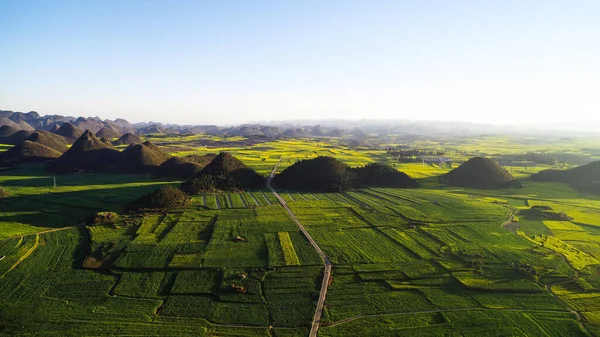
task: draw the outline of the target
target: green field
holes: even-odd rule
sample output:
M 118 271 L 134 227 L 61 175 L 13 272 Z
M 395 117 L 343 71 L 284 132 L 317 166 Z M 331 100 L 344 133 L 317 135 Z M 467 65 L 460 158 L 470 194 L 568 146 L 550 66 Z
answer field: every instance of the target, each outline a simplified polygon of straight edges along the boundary
M 146 175 L 91 174 L 56 176 L 56 181 L 36 165 L 1 172 L 0 185 L 11 194 L 0 202 L 0 336 L 121 336 L 307 336 L 319 295 L 323 268 L 320 256 L 268 189 L 229 193 L 212 193 L 195 196 L 189 209 L 165 213 L 137 215 L 123 213 L 125 204 L 166 184 L 177 186 L 180 181 L 158 180 Z M 600 332 L 600 197 L 582 194 L 563 184 L 531 182 L 526 178 L 543 167 L 507 167 L 527 184 L 523 189 L 475 190 L 442 186 L 434 178 L 450 169 L 433 165 L 397 162 L 397 167 L 421 181 L 420 189 L 369 188 L 337 193 L 278 192 L 334 266 L 318 336 L 598 336 Z M 329 154 L 353 166 L 375 161 L 396 162 L 384 149 L 399 143 L 382 144 L 378 147 L 352 147 L 340 140 L 289 140 L 226 148 L 246 163 L 265 175 L 283 157 L 281 169 L 299 159 Z M 455 159 L 474 153 L 489 155 L 547 149 L 591 155 L 595 140 L 557 141 L 551 144 L 505 138 L 480 138 L 469 140 L 450 139 L 412 142 L 415 147 L 445 150 Z M 187 139 L 158 137 L 151 140 L 179 155 L 211 153 L 226 149 L 219 147 L 191 147 L 196 135 Z M 119 220 L 111 224 L 78 226 L 87 215 L 97 211 L 121 212 Z M 559 221 L 531 206 L 550 206 L 551 212 L 566 212 L 573 220 Z M 502 227 L 514 215 L 514 230 Z M 227 138 L 228 144 L 244 139 Z

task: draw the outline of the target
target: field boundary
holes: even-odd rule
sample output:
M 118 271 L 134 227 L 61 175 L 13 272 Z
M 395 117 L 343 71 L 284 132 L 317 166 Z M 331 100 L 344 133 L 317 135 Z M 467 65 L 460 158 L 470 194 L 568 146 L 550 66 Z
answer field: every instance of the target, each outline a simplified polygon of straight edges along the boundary
M 34 245 L 17 260 L 0 278 L 4 278 L 6 275 L 17 267 L 26 259 L 38 248 L 40 240 L 40 235 L 36 233 L 36 237 Z

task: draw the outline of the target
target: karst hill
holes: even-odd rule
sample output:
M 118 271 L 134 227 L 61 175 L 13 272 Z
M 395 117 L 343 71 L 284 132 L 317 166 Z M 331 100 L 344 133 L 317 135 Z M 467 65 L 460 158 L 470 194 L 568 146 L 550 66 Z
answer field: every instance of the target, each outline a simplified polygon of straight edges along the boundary
M 566 183 L 579 190 L 594 193 L 600 193 L 600 161 L 596 161 L 588 164 L 565 170 L 550 169 L 539 172 L 531 176 L 531 179 L 537 181 L 549 181 Z
M 252 189 L 264 187 L 266 180 L 253 169 L 249 168 L 238 159 L 226 152 L 221 152 L 195 176 L 181 184 L 181 189 L 190 194 L 194 194 L 206 191 L 237 191 L 247 189 Z
M 65 152 L 68 150 L 67 144 L 67 140 L 61 136 L 46 131 L 38 130 L 29 135 L 28 137 L 10 149 L 0 155 L 0 161 L 5 162 L 41 162 L 60 157 Z
M 520 187 L 521 185 L 510 173 L 496 162 L 488 158 L 480 157 L 473 157 L 458 167 L 440 177 L 440 182 L 453 186 L 482 189 L 494 189 L 514 187 Z
M 80 170 L 91 171 L 109 171 L 118 170 L 121 163 L 121 153 L 113 147 L 103 142 L 99 139 L 91 132 L 87 129 L 62 156 L 52 162 L 47 168 L 51 171 L 61 173 L 75 172 Z
M 390 166 L 378 163 L 372 163 L 362 167 L 356 168 L 352 168 L 346 164 L 334 158 L 326 156 L 320 156 L 313 159 L 299 161 L 292 165 L 276 176 L 274 183 L 277 188 L 282 188 L 302 191 L 323 192 L 335 192 L 370 186 L 389 187 L 412 188 L 420 186 L 414 179 Z
M 117 140 L 112 143 L 115 145 L 124 145 L 139 144 L 143 143 L 142 139 L 137 135 L 133 133 L 125 133 Z

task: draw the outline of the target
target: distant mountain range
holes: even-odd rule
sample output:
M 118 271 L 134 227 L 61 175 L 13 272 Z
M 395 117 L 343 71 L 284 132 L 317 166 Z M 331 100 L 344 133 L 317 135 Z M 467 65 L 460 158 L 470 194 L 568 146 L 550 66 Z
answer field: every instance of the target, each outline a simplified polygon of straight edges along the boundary
M 582 136 L 599 135 L 595 132 L 576 127 L 562 128 L 558 125 L 548 125 L 537 127 L 524 125 L 520 126 L 505 126 L 455 121 L 414 121 L 402 119 L 376 120 L 372 119 L 352 120 L 331 119 L 315 120 L 266 121 L 227 127 L 214 125 L 181 125 L 153 122 L 131 123 L 124 119 L 109 120 L 96 117 L 80 117 L 53 115 L 41 116 L 38 112 L 32 111 L 26 113 L 0 110 L 0 127 L 5 125 L 15 132 L 21 130 L 27 131 L 42 130 L 60 134 L 64 132 L 74 134 L 76 139 L 84 130 L 89 130 L 99 137 L 116 138 L 126 133 L 145 134 L 205 134 L 223 136 L 233 136 L 283 138 L 338 137 L 362 138 L 368 135 L 384 136 L 389 135 L 453 136 L 493 135 L 497 134 L 556 135 L 559 130 L 561 136 Z

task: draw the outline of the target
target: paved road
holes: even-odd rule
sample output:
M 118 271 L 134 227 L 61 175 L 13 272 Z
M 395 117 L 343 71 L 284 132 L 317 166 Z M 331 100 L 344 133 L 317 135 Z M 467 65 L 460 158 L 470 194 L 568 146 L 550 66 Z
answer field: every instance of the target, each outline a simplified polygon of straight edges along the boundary
M 322 259 L 324 264 L 323 278 L 320 292 L 310 332 L 309 337 L 316 337 L 322 315 L 323 308 L 328 288 L 332 265 L 327 257 L 324 253 L 290 209 L 284 199 L 280 197 L 278 193 L 271 187 L 271 183 L 279 164 L 279 161 L 273 169 L 267 181 L 267 186 L 282 206 L 290 216 L 293 221 L 299 228 L 311 244 Z

